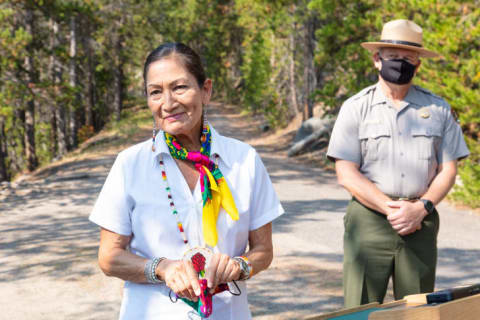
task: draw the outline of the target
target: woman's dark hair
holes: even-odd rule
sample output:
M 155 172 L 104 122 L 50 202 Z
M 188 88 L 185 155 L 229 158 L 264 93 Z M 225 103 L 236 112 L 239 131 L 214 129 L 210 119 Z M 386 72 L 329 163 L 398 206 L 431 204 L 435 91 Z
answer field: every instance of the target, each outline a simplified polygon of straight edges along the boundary
M 199 87 L 203 87 L 203 85 L 206 79 L 205 71 L 204 71 L 201 60 L 198 54 L 192 49 L 186 45 L 182 43 L 176 42 L 172 42 L 168 43 L 164 43 L 152 51 L 148 56 L 145 61 L 143 74 L 145 93 L 146 91 L 146 78 L 148 71 L 150 65 L 154 62 L 170 56 L 170 55 L 175 54 L 181 59 L 186 69 L 194 76 L 198 83 Z

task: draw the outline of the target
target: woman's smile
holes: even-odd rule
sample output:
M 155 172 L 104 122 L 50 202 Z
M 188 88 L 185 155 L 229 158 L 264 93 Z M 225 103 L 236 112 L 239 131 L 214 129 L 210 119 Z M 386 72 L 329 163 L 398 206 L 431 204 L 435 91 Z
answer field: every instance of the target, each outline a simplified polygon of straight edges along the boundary
M 174 122 L 180 120 L 185 114 L 185 112 L 179 112 L 181 113 L 177 113 L 170 115 L 165 116 L 164 119 L 165 120 L 169 122 Z

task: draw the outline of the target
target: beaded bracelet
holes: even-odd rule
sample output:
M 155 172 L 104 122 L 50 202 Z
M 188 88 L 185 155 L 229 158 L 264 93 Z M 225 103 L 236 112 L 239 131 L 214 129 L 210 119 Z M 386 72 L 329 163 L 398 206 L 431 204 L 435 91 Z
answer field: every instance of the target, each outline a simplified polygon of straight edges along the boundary
M 241 258 L 245 261 L 246 261 L 247 264 L 249 268 L 249 274 L 247 279 L 251 278 L 251 277 L 253 273 L 253 267 L 251 263 L 247 257 L 245 256 L 240 256 L 240 258 Z
M 158 257 L 147 261 L 144 268 L 144 274 L 146 279 L 148 283 L 153 284 L 157 284 L 165 282 L 159 279 L 158 279 L 155 273 L 156 269 L 160 262 L 167 258 L 162 257 Z

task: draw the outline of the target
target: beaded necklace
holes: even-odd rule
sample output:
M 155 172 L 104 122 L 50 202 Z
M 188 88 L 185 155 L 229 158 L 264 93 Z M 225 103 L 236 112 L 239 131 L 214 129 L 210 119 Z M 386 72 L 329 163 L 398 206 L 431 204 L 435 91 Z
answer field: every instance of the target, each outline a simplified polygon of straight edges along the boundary
M 160 154 L 159 162 L 162 176 L 165 186 L 170 207 L 175 218 L 177 223 L 177 228 L 181 235 L 183 240 L 184 244 L 188 244 L 188 240 L 185 234 L 183 226 L 178 216 L 178 212 L 175 206 L 171 190 L 171 188 L 168 183 L 165 166 L 163 160 L 163 156 Z M 210 148 L 211 136 L 210 131 L 208 125 L 204 125 L 202 130 L 201 141 L 201 147 L 200 152 L 210 154 Z M 172 138 L 166 135 L 165 136 L 167 145 L 175 144 L 175 148 L 171 149 L 169 146 L 169 150 L 172 154 L 172 151 L 177 152 L 177 158 L 186 158 L 188 153 L 186 149 L 181 147 L 175 140 L 172 144 Z
M 159 162 L 161 170 L 162 178 L 165 184 L 165 189 L 167 193 L 168 200 L 170 201 L 170 208 L 172 209 L 172 213 L 175 217 L 177 222 L 177 227 L 182 237 L 184 244 L 188 244 L 188 240 L 185 234 L 182 223 L 179 219 L 178 215 L 178 211 L 176 210 L 172 195 L 170 186 L 169 186 L 166 174 L 165 166 L 164 165 L 163 158 L 160 154 L 160 158 Z
M 182 237 L 184 244 L 188 244 L 188 240 L 185 234 L 183 226 L 178 216 L 178 212 L 176 209 L 173 198 L 171 190 L 171 188 L 169 185 L 166 173 L 165 165 L 164 164 L 163 157 L 160 153 L 160 157 L 159 161 L 163 182 L 164 180 L 165 187 L 165 191 L 166 189 L 168 199 L 170 203 L 169 204 L 172 211 L 173 216 L 175 216 L 177 224 L 177 228 Z M 215 154 L 215 166 L 218 166 L 218 156 L 219 155 Z
M 164 132 L 165 140 L 172 157 L 183 160 L 188 160 L 194 163 L 196 168 L 200 174 L 199 178 L 201 187 L 203 204 L 202 219 L 202 224 L 205 242 L 211 246 L 215 246 L 217 242 L 216 219 L 218 216 L 221 205 L 224 208 L 233 220 L 238 220 L 238 212 L 234 201 L 227 184 L 218 166 L 218 155 L 215 153 L 215 162 L 210 160 L 211 133 L 209 126 L 205 124 L 200 141 L 202 144 L 200 152 L 190 152 L 184 148 L 176 141 L 175 137 Z M 207 280 L 204 278 L 206 265 L 208 265 L 212 252 L 207 248 L 193 248 L 186 251 L 184 255 L 184 259 L 191 260 L 199 276 L 199 282 L 201 289 L 201 294 L 198 300 L 194 302 L 184 298 L 180 298 L 195 310 L 202 319 L 209 317 L 213 311 L 212 302 L 212 296 L 207 286 Z M 176 220 L 178 230 L 182 238 L 185 245 L 190 246 L 173 200 L 172 190 L 168 182 L 165 165 L 162 154 L 159 155 L 159 161 L 162 177 L 172 213 Z M 218 286 L 214 294 L 227 290 L 236 295 L 240 295 L 240 290 L 234 281 L 238 293 L 233 293 L 226 284 Z M 172 302 L 176 301 L 169 295 Z
M 215 247 L 218 240 L 218 236 L 216 226 L 216 222 L 222 206 L 233 221 L 238 220 L 239 216 L 234 199 L 227 183 L 217 164 L 210 160 L 211 132 L 208 124 L 203 127 L 201 139 L 201 147 L 200 151 L 189 151 L 181 146 L 174 136 L 164 132 L 165 141 L 172 157 L 178 159 L 190 161 L 199 173 L 199 178 L 203 202 L 202 219 L 202 232 L 205 243 L 211 247 Z M 166 181 L 167 195 L 168 195 L 173 214 L 177 220 L 177 226 L 185 243 L 188 243 L 181 223 L 178 218 L 178 212 L 175 207 L 172 196 L 171 189 L 168 183 L 163 159 L 161 157 L 162 179 Z

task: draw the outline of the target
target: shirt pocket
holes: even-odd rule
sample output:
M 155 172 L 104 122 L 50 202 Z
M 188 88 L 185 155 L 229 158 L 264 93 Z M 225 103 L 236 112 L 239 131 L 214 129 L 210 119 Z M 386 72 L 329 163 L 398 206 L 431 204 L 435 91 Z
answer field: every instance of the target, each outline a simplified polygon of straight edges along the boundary
M 362 157 L 364 161 L 373 161 L 382 160 L 386 158 L 388 154 L 388 144 L 391 138 L 391 134 L 389 128 L 384 125 L 377 124 L 375 125 L 368 125 L 360 126 L 359 131 L 359 138 L 361 143 Z
M 422 160 L 432 160 L 432 158 L 436 153 L 435 151 L 438 147 L 441 141 L 442 134 L 440 128 L 436 127 L 418 127 L 416 128 L 412 128 L 411 132 L 413 139 L 414 144 L 418 153 L 418 158 Z

